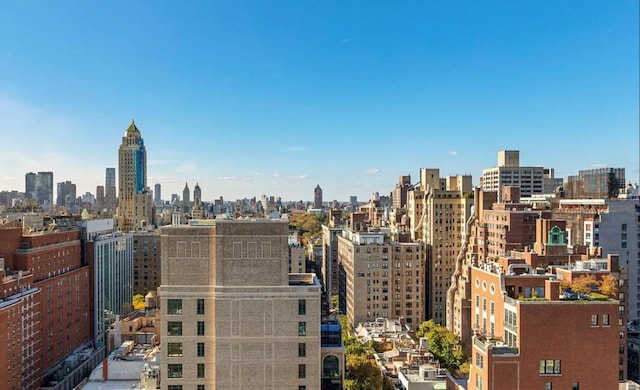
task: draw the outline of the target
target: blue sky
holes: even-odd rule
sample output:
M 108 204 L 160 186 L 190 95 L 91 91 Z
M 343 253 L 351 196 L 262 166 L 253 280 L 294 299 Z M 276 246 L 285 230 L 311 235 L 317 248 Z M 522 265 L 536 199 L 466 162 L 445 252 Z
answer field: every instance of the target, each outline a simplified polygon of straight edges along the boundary
M 187 2 L 165 1 L 52 1 L 4 2 L 0 14 L 0 189 L 23 189 L 25 172 L 54 170 L 54 181 L 75 181 L 81 194 L 103 184 L 105 167 L 117 167 L 117 148 L 132 117 L 144 136 L 148 154 L 148 186 L 161 182 L 164 199 L 199 181 L 205 199 L 275 195 L 287 200 L 312 199 L 314 185 L 321 184 L 325 200 L 369 199 L 372 190 L 387 194 L 402 174 L 417 178 L 420 167 L 439 167 L 442 175 L 471 173 L 476 184 L 483 168 L 495 167 L 498 150 L 520 149 L 521 165 L 540 165 L 556 168 L 556 177 L 576 174 L 578 170 L 601 166 L 626 167 L 629 180 L 639 181 L 639 12 L 637 0 L 487 1 L 265 1 Z

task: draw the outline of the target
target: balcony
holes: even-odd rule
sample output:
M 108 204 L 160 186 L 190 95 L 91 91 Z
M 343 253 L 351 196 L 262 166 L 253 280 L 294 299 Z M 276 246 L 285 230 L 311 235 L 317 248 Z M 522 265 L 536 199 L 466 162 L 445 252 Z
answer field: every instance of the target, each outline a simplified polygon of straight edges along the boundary
M 491 351 L 492 355 L 516 355 L 519 353 L 518 348 L 507 345 L 502 341 L 498 339 L 493 339 L 482 336 L 475 336 L 473 339 L 474 345 L 485 353 Z

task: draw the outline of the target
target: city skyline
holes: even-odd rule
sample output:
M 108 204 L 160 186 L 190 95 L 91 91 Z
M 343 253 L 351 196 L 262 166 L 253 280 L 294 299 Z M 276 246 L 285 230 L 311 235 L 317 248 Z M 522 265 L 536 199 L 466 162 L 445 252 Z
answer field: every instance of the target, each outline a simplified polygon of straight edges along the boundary
M 375 190 L 387 196 L 401 175 L 411 175 L 415 184 L 420 167 L 440 167 L 443 175 L 470 174 L 477 185 L 483 169 L 496 166 L 496 153 L 501 150 L 520 149 L 521 165 L 554 168 L 557 178 L 577 174 L 579 170 L 601 167 L 625 168 L 627 181 L 638 182 L 638 3 L 633 1 L 603 2 L 580 1 L 523 3 L 494 2 L 480 6 L 469 2 L 460 7 L 415 3 L 398 6 L 330 3 L 310 4 L 291 2 L 264 4 L 257 2 L 180 6 L 170 3 L 75 6 L 69 3 L 54 6 L 46 3 L 8 4 L 0 20 L 0 32 L 16 38 L 0 43 L 0 123 L 5 149 L 0 156 L 0 190 L 24 190 L 26 172 L 53 171 L 55 183 L 72 181 L 81 195 L 103 184 L 105 168 L 118 166 L 117 147 L 132 117 L 136 120 L 148 150 L 148 187 L 160 182 L 164 200 L 199 182 L 205 201 L 274 195 L 287 200 L 313 200 L 313 187 L 321 185 L 324 201 L 348 201 L 350 194 L 365 202 Z

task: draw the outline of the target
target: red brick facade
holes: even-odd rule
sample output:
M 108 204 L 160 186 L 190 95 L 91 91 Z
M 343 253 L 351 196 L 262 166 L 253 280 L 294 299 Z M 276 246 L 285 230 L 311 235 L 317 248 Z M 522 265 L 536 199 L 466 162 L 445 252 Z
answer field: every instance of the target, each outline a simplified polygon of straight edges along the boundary
M 89 267 L 82 264 L 80 235 L 78 230 L 59 232 L 40 232 L 32 234 L 23 234 L 21 228 L 0 228 L 0 258 L 4 258 L 4 267 L 10 270 L 3 284 L 7 296 L 19 293 L 16 276 L 21 270 L 23 275 L 28 275 L 27 280 L 20 279 L 21 287 L 28 286 L 36 292 L 20 298 L 19 304 L 0 307 L 0 334 L 6 334 L 6 348 L 0 347 L 0 366 L 7 369 L 0 369 L 0 384 L 7 383 L 8 389 L 39 389 L 42 374 L 76 348 L 91 339 L 91 311 Z M 15 367 L 22 368 L 22 376 L 18 375 Z

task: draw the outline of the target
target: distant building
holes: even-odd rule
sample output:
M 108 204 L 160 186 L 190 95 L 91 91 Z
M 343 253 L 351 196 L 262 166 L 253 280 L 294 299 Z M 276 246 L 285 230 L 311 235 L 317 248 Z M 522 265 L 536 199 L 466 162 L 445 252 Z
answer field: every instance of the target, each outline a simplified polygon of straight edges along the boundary
M 411 185 L 411 178 L 410 174 L 405 176 L 400 176 L 399 181 L 396 185 L 393 191 L 392 198 L 392 205 L 394 209 L 406 208 L 407 204 L 407 193 Z
M 30 172 L 25 175 L 25 197 L 35 199 L 38 206 L 42 207 L 45 211 L 49 211 L 53 205 L 53 172 L 38 172 L 37 174 Z
M 331 210 L 328 215 L 328 225 L 322 225 L 322 259 L 320 268 L 323 287 L 326 297 L 327 303 L 331 304 L 333 295 L 338 295 L 339 291 L 339 287 L 338 283 L 339 279 L 338 249 L 337 238 L 342 232 L 342 225 L 341 212 Z M 344 306 L 340 308 L 344 312 Z
M 66 207 L 68 212 L 72 212 L 75 205 L 76 195 L 76 185 L 70 181 L 66 181 L 57 183 L 57 194 L 56 205 Z
M 501 201 L 501 190 L 503 186 L 515 186 L 520 188 L 521 197 L 530 197 L 534 194 L 540 194 L 562 182 L 553 177 L 554 169 L 546 169 L 541 166 L 520 166 L 520 156 L 518 150 L 503 150 L 498 153 L 498 166 L 493 168 L 485 169 L 482 172 L 481 185 L 483 191 L 489 191 L 498 192 L 498 200 Z
M 104 193 L 105 191 L 105 199 L 103 208 L 112 213 L 116 212 L 117 202 L 116 177 L 116 172 L 115 168 L 106 168 Z
M 111 187 L 115 187 L 116 185 L 116 169 L 111 167 L 112 168 L 107 167 L 109 168 L 106 168 L 105 181 L 105 188 Z
M 220 218 L 213 220 L 191 220 L 189 225 L 169 226 L 161 228 L 162 262 L 162 279 L 158 297 L 162 310 L 160 319 L 162 357 L 160 373 L 162 386 L 168 388 L 175 386 L 225 389 L 229 388 L 320 389 L 322 375 L 320 303 L 321 286 L 313 274 L 288 274 L 288 220 L 225 220 Z
M 577 176 L 569 176 L 565 185 L 565 197 L 575 199 L 607 199 L 616 198 L 620 193 L 624 191 L 626 185 L 625 178 L 625 168 L 598 168 L 594 169 L 580 170 Z
M 188 183 L 185 183 L 185 186 L 183 190 L 182 205 L 183 210 L 184 214 L 189 212 L 191 208 L 190 195 L 190 190 L 188 186 Z
M 37 184 L 37 177 L 36 173 L 32 172 L 28 172 L 25 176 L 25 197 L 27 198 L 36 199 L 37 192 L 36 188 Z
M 97 186 L 96 189 L 96 198 L 95 207 L 98 212 L 102 212 L 102 211 L 105 207 L 105 197 L 104 186 Z
M 119 151 L 119 185 L 118 208 L 119 224 L 118 228 L 122 231 L 127 232 L 143 229 L 148 225 L 152 224 L 153 216 L 153 208 L 151 194 L 147 186 L 147 160 L 146 149 L 139 130 L 133 120 L 123 136 Z
M 161 187 L 161 184 L 157 183 L 154 186 L 154 202 L 157 206 L 158 205 L 162 204 Z
M 320 188 L 319 184 L 315 187 L 314 192 L 314 207 L 312 208 L 318 209 L 322 209 L 323 205 L 323 195 L 321 187 Z

